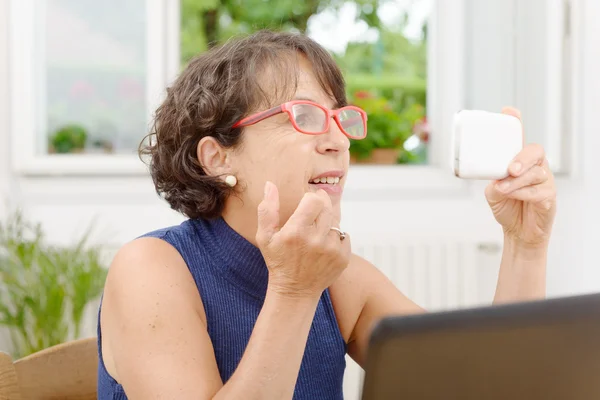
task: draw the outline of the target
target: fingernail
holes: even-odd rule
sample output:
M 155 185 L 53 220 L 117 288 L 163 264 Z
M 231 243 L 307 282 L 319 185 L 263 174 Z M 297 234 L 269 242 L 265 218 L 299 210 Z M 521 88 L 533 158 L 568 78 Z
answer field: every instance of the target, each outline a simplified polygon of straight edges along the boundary
M 520 172 L 522 168 L 522 164 L 519 162 L 514 162 L 511 166 L 512 171 L 515 173 L 516 173 Z
M 264 198 L 267 198 L 271 190 L 271 186 L 269 181 L 268 180 L 265 184 L 264 191 Z

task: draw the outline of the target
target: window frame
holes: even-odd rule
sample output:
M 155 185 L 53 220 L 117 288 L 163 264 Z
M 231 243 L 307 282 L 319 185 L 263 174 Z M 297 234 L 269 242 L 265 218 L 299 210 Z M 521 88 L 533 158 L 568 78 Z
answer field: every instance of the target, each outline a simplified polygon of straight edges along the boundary
M 427 115 L 431 131 L 431 140 L 428 150 L 428 165 L 395 165 L 391 166 L 377 165 L 352 165 L 345 189 L 345 198 L 352 200 L 393 200 L 406 198 L 446 196 L 463 197 L 470 195 L 474 183 L 453 177 L 451 148 L 450 144 L 452 136 L 451 128 L 455 112 L 464 108 L 466 101 L 466 28 L 466 19 L 465 0 L 455 0 L 451 2 L 444 0 L 434 0 L 428 28 Z
M 563 177 L 572 176 L 575 172 L 573 148 L 576 141 L 576 133 L 573 128 L 573 100 L 572 96 L 574 73 L 573 65 L 576 55 L 574 38 L 576 26 L 573 19 L 578 7 L 576 0 L 541 0 L 524 2 L 513 0 L 515 12 L 515 88 L 515 102 L 521 110 L 526 120 L 533 124 L 533 130 L 542 131 L 542 139 L 537 141 L 544 146 L 550 166 L 555 175 Z M 532 61 L 532 48 L 541 56 Z M 536 14 L 540 16 L 534 20 L 530 17 Z M 539 4 L 545 4 L 540 12 Z
M 465 36 L 465 0 L 446 1 L 434 0 L 429 29 L 428 64 L 428 119 L 432 132 L 432 140 L 429 149 L 429 164 L 420 166 L 406 165 L 352 165 L 346 189 L 352 198 L 376 197 L 399 197 L 415 190 L 435 194 L 453 192 L 464 193 L 469 184 L 452 177 L 449 147 L 453 114 L 464 106 L 465 100 L 464 72 Z M 36 117 L 41 110 L 36 102 L 36 68 L 44 68 L 35 52 L 35 22 L 36 8 L 41 6 L 36 0 L 10 0 L 9 52 L 10 56 L 12 165 L 16 173 L 25 176 L 134 176 L 148 175 L 147 168 L 136 155 L 126 155 L 118 154 L 46 155 L 36 154 Z M 147 0 L 148 31 L 147 36 L 148 55 L 147 68 L 148 116 L 152 115 L 163 95 L 164 88 L 179 73 L 180 45 L 179 40 L 180 10 L 179 1 L 159 0 Z
M 43 35 L 43 29 L 36 27 L 46 1 L 26 0 L 9 0 L 9 41 L 11 125 L 10 129 L 12 146 L 12 167 L 16 173 L 27 176 L 68 175 L 80 176 L 85 175 L 136 175 L 147 174 L 147 169 L 136 154 L 68 154 L 37 154 L 37 128 L 40 116 L 45 112 L 38 85 L 40 73 L 45 68 L 43 55 L 37 45 L 37 35 Z M 146 15 L 147 19 L 146 38 L 146 66 L 147 70 L 146 85 L 146 113 L 149 121 L 161 99 L 168 83 L 178 72 L 179 47 L 172 44 L 179 42 L 179 36 L 173 26 L 179 27 L 177 2 L 162 0 L 146 0 Z

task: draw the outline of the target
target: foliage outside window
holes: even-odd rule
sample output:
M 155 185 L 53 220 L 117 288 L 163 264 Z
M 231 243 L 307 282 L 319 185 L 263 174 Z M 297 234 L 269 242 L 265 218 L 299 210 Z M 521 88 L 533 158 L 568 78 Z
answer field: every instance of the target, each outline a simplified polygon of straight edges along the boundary
M 352 161 L 356 163 L 386 163 L 421 164 L 427 162 L 427 147 L 429 136 L 426 120 L 427 25 L 424 21 L 419 27 L 419 35 L 407 36 L 406 31 L 412 24 L 414 32 L 415 9 L 426 10 L 431 5 L 429 0 L 371 0 L 349 1 L 328 0 L 312 1 L 283 0 L 275 2 L 260 0 L 181 0 L 181 61 L 183 66 L 195 55 L 235 35 L 249 33 L 264 28 L 307 33 L 330 51 L 340 66 L 345 76 L 349 101 L 365 109 L 369 115 L 367 139 L 351 143 Z M 323 28 L 336 26 L 342 30 L 335 35 L 324 34 Z M 354 37 L 356 28 L 365 32 L 361 37 Z M 335 36 L 334 42 L 325 42 L 326 36 Z M 345 29 L 342 20 L 350 21 Z M 384 18 L 388 15 L 396 15 L 396 18 Z

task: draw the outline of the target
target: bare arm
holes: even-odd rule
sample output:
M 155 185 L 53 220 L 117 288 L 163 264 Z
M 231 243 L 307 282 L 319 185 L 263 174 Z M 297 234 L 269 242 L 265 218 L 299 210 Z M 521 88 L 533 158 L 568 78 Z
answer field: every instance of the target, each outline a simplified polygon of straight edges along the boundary
M 504 246 L 501 264 L 495 296 L 494 300 L 494 304 L 498 304 L 517 301 L 523 301 L 539 299 L 544 299 L 546 292 L 546 274 L 547 252 L 547 245 L 543 244 L 537 247 L 524 248 L 508 238 L 504 240 Z
M 224 386 L 218 371 L 201 300 L 193 280 L 183 260 L 174 248 L 159 239 L 143 238 L 128 244 L 119 253 L 112 264 L 106 285 L 102 310 L 103 352 L 108 370 L 123 386 L 130 399 L 207 399 L 236 398 L 255 399 L 292 397 L 305 346 L 318 301 L 318 296 L 294 298 L 273 291 L 269 291 L 242 360 L 230 380 Z
M 119 251 L 109 270 L 104 292 L 101 316 L 103 354 L 107 370 L 124 388 L 130 399 L 180 398 L 185 399 L 198 398 L 202 399 L 211 398 L 222 386 L 209 336 L 207 332 L 203 307 L 194 282 L 182 258 L 176 250 L 164 241 L 152 238 L 142 238 L 127 244 Z
M 357 256 L 353 256 L 351 264 L 345 273 L 351 275 L 353 282 L 360 282 L 361 289 L 357 290 L 356 284 L 345 291 L 362 293 L 363 302 L 362 309 L 351 335 L 349 343 L 349 353 L 356 362 L 363 366 L 368 348 L 368 343 L 371 332 L 377 322 L 384 317 L 398 315 L 405 315 L 426 312 L 409 299 L 382 273 L 369 262 Z M 516 243 L 506 239 L 500 270 L 494 304 L 543 298 L 545 294 L 545 285 L 547 250 L 546 246 L 524 248 Z
M 343 289 L 349 295 L 359 293 L 362 298 L 362 309 L 349 339 L 348 348 L 349 355 L 360 365 L 364 367 L 367 352 L 369 339 L 373 328 L 379 320 L 385 317 L 395 315 L 405 315 L 426 312 L 423 309 L 409 299 L 378 269 L 366 260 L 353 254 L 349 267 L 345 272 L 347 281 L 355 283 Z
M 224 387 L 216 394 L 215 399 L 291 399 L 293 394 L 308 336 L 319 298 L 296 298 L 283 295 L 273 291 L 269 291 L 246 350 L 244 356 L 234 374 Z

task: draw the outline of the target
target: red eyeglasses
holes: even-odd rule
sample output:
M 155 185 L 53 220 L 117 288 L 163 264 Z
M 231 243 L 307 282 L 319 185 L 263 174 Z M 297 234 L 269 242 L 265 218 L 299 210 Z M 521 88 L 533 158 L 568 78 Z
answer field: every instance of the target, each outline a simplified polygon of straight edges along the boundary
M 366 137 L 367 131 L 367 115 L 365 111 L 355 106 L 348 106 L 333 110 L 328 109 L 315 102 L 304 100 L 291 101 L 264 111 L 246 117 L 234 124 L 232 128 L 242 127 L 252 125 L 272 116 L 282 113 L 287 113 L 294 128 L 301 133 L 312 135 L 318 135 L 326 133 L 329 129 L 330 125 L 330 121 L 332 117 L 340 129 L 348 138 L 360 140 Z

